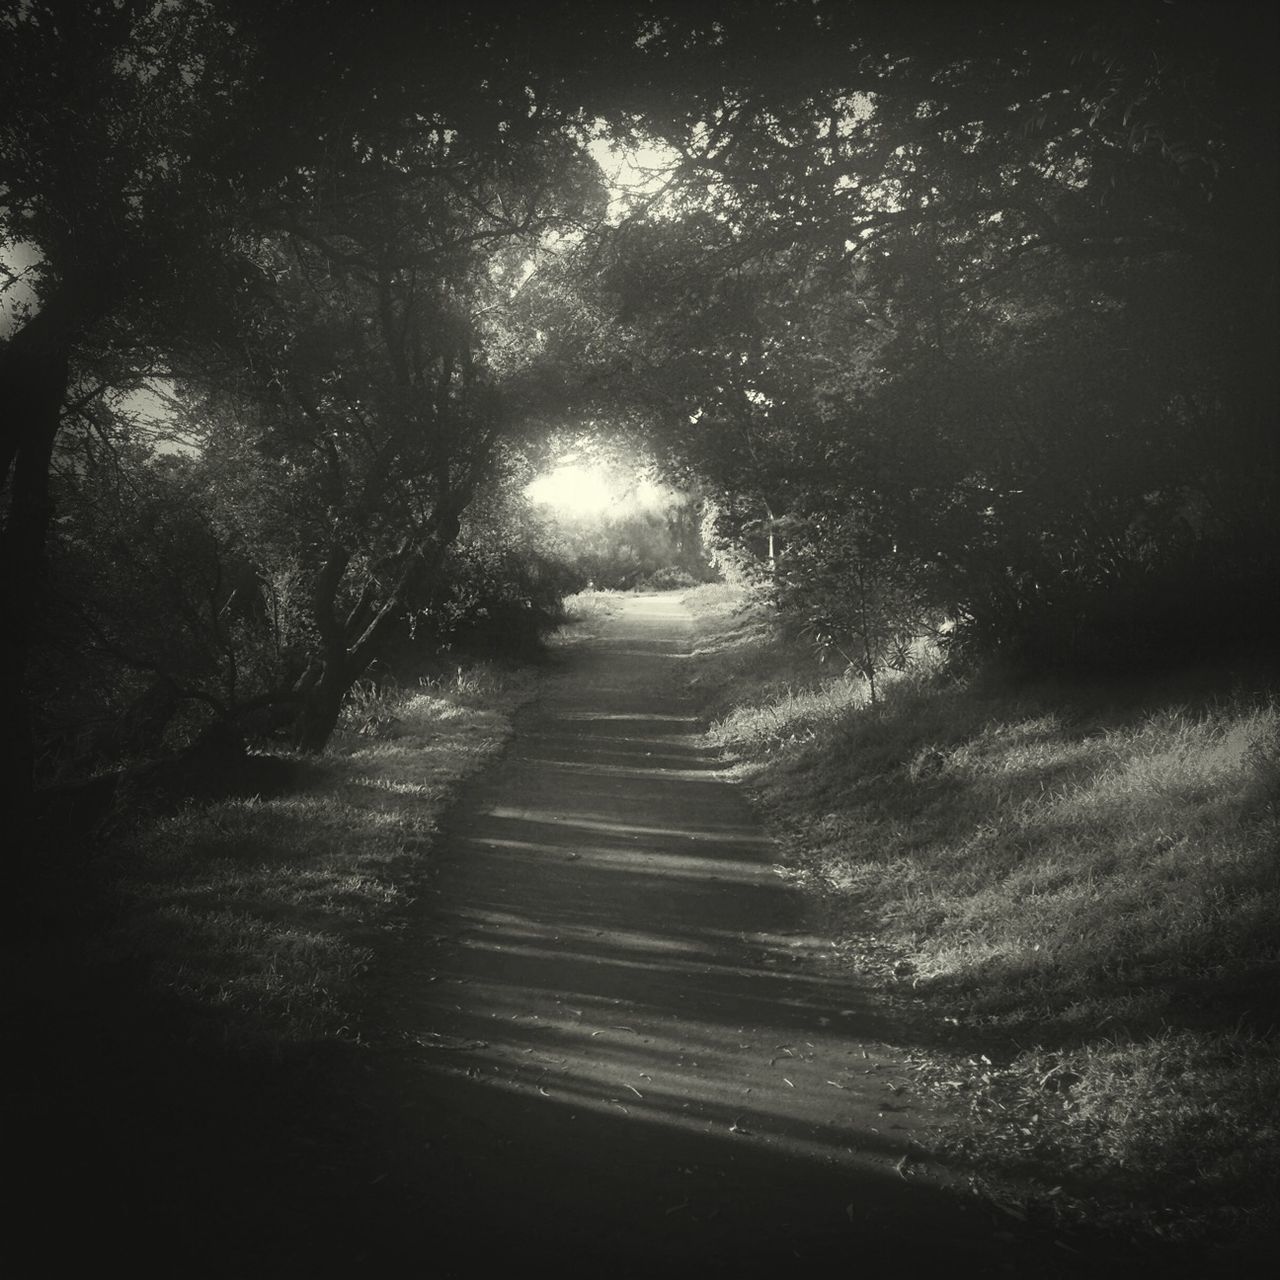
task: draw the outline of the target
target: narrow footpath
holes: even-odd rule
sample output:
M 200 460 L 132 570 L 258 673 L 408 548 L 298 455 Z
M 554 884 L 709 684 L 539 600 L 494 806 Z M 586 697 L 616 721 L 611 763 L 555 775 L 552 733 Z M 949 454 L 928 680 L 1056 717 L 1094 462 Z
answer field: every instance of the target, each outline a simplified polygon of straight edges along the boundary
M 818 1265 L 837 1275 L 1070 1277 L 1206 1275 L 1170 1251 L 1142 1260 L 1124 1240 L 1065 1238 L 960 1193 L 964 1176 L 929 1157 L 933 1128 L 943 1121 L 915 1091 L 907 1057 L 922 1035 L 865 992 L 807 920 L 808 899 L 779 873 L 779 855 L 702 739 L 687 672 L 691 625 L 676 595 L 630 597 L 598 638 L 567 648 L 540 701 L 522 712 L 506 754 L 467 788 L 435 843 L 410 907 L 368 939 L 375 957 L 362 1022 L 351 1033 L 272 1058 L 219 1056 L 188 1037 L 185 1020 L 132 1019 L 127 1002 L 104 1024 L 98 985 L 68 988 L 58 1019 L 12 1037 L 14 1064 L 51 1081 L 15 1150 L 20 1177 L 9 1250 L 21 1276 L 76 1270 L 78 1253 L 125 1262 L 136 1277 L 442 1276 L 775 1277 Z
M 461 1276 L 520 1259 L 602 1269 L 599 1274 L 761 1274 L 802 1261 L 967 1262 L 970 1273 L 1007 1274 L 1020 1245 L 985 1214 L 947 1192 L 922 1143 L 936 1118 L 912 1091 L 902 1043 L 806 926 L 804 898 L 777 872 L 777 853 L 715 757 L 699 744 L 697 711 L 684 677 L 692 624 L 675 595 L 630 597 L 600 637 L 574 648 L 547 696 L 523 715 L 508 753 L 460 804 L 370 1017 L 394 1078 L 375 1108 L 389 1147 L 413 1154 L 386 1173 L 386 1192 L 422 1216 L 424 1240 L 444 1244 Z

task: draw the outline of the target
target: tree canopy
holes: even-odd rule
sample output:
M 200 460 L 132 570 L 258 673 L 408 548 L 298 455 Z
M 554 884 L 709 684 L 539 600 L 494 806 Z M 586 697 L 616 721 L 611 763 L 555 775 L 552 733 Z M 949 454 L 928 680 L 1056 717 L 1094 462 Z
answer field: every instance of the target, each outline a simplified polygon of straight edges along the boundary
M 22 753 L 20 787 L 78 753 L 76 724 L 104 717 L 133 751 L 219 722 L 279 729 L 309 749 L 324 744 L 351 683 L 416 637 L 438 644 L 481 595 L 519 602 L 566 585 L 519 491 L 548 434 L 563 429 L 626 434 L 716 508 L 720 536 L 754 558 L 784 613 L 870 677 L 922 626 L 945 630 L 956 662 L 1000 658 L 1033 668 L 1142 663 L 1264 633 L 1280 574 L 1275 376 L 1276 192 L 1271 16 L 1192 3 L 1049 6 L 722 0 L 720 4 L 465 6 L 437 14 L 410 5 L 189 0 L 72 7 L 26 0 L 0 12 L 10 73 L 0 94 L 0 274 L 7 327 L 0 350 L 4 442 L 2 708 Z M 182 447 L 149 443 L 126 397 L 149 380 L 169 395 Z M 594 158 L 606 143 L 652 171 L 627 194 L 614 190 Z

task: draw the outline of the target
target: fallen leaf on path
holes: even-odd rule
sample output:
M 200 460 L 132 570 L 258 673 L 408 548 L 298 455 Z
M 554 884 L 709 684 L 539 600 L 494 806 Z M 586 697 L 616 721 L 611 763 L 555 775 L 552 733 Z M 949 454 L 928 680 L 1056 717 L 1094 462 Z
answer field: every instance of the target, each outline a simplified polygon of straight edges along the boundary
M 1027 1222 L 1027 1214 L 1020 1208 L 1015 1205 L 991 1197 L 991 1202 L 994 1206 L 1010 1217 L 1023 1222 Z
M 472 1040 L 454 1036 L 450 1036 L 435 1032 L 426 1032 L 412 1037 L 415 1043 L 424 1048 L 451 1051 L 464 1051 L 488 1048 L 488 1042 L 480 1040 Z

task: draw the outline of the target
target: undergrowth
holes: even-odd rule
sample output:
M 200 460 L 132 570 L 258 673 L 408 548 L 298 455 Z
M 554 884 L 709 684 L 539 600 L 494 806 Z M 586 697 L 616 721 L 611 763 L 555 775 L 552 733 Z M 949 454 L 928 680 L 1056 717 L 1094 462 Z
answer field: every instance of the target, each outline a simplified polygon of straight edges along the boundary
M 952 1154 L 988 1169 L 1049 1179 L 1057 1212 L 1117 1219 L 1140 1231 L 1186 1239 L 1256 1235 L 1273 1228 L 1280 1179 L 1280 1056 L 1276 1052 L 1280 939 L 1280 703 L 1263 681 L 1243 691 L 1221 672 L 1216 697 L 1200 681 L 1144 691 L 1080 687 L 1009 688 L 994 680 L 948 681 L 929 657 L 885 685 L 880 706 L 871 708 L 861 682 L 828 670 L 784 640 L 767 612 L 724 586 L 686 596 L 698 622 L 697 676 L 710 702 L 709 738 L 729 754 L 786 844 L 799 879 L 824 903 L 833 930 L 878 980 L 961 1032 L 982 1053 L 921 1055 L 921 1079 L 960 1104 L 969 1121 L 952 1140 Z

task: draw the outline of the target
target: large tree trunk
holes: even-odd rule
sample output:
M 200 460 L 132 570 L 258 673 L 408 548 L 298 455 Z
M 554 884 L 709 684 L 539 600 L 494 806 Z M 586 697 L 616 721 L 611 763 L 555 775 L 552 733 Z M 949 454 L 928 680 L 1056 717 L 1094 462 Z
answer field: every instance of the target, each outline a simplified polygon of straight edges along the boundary
M 311 594 L 311 614 L 321 639 L 321 653 L 316 664 L 319 674 L 306 678 L 299 689 L 300 705 L 294 728 L 295 745 L 302 751 L 314 753 L 322 750 L 336 727 L 345 695 L 360 671 L 355 665 L 349 652 L 345 627 L 335 611 L 339 588 L 351 558 L 350 550 L 338 542 L 329 547 L 326 558 L 317 575 Z
M 344 699 L 358 673 L 352 674 L 347 663 L 326 662 L 322 675 L 312 688 L 304 695 L 295 724 L 294 734 L 296 746 L 303 752 L 316 753 L 323 749 L 336 728 Z
M 11 818 L 28 813 L 33 787 L 34 750 L 31 713 L 25 682 L 36 610 L 44 585 L 45 550 L 52 513 L 49 469 L 69 380 L 71 336 L 53 306 L 26 325 L 0 349 L 0 410 L 5 416 L 0 432 L 0 462 L 3 466 L 5 508 L 0 536 L 0 719 L 12 757 L 1 773 L 5 814 Z
M 440 574 L 446 552 L 460 531 L 460 517 L 452 506 L 438 516 L 435 532 L 426 545 L 409 549 L 395 583 L 371 618 L 359 629 L 366 610 L 361 606 L 343 621 L 333 612 L 339 584 L 351 557 L 344 547 L 333 547 L 317 578 L 312 598 L 313 617 L 323 640 L 324 654 L 319 677 L 300 683 L 301 702 L 293 733 L 298 749 L 311 753 L 322 751 L 336 728 L 344 699 L 354 682 L 385 652 L 402 624 L 406 603 L 412 595 L 422 596 L 429 581 Z

